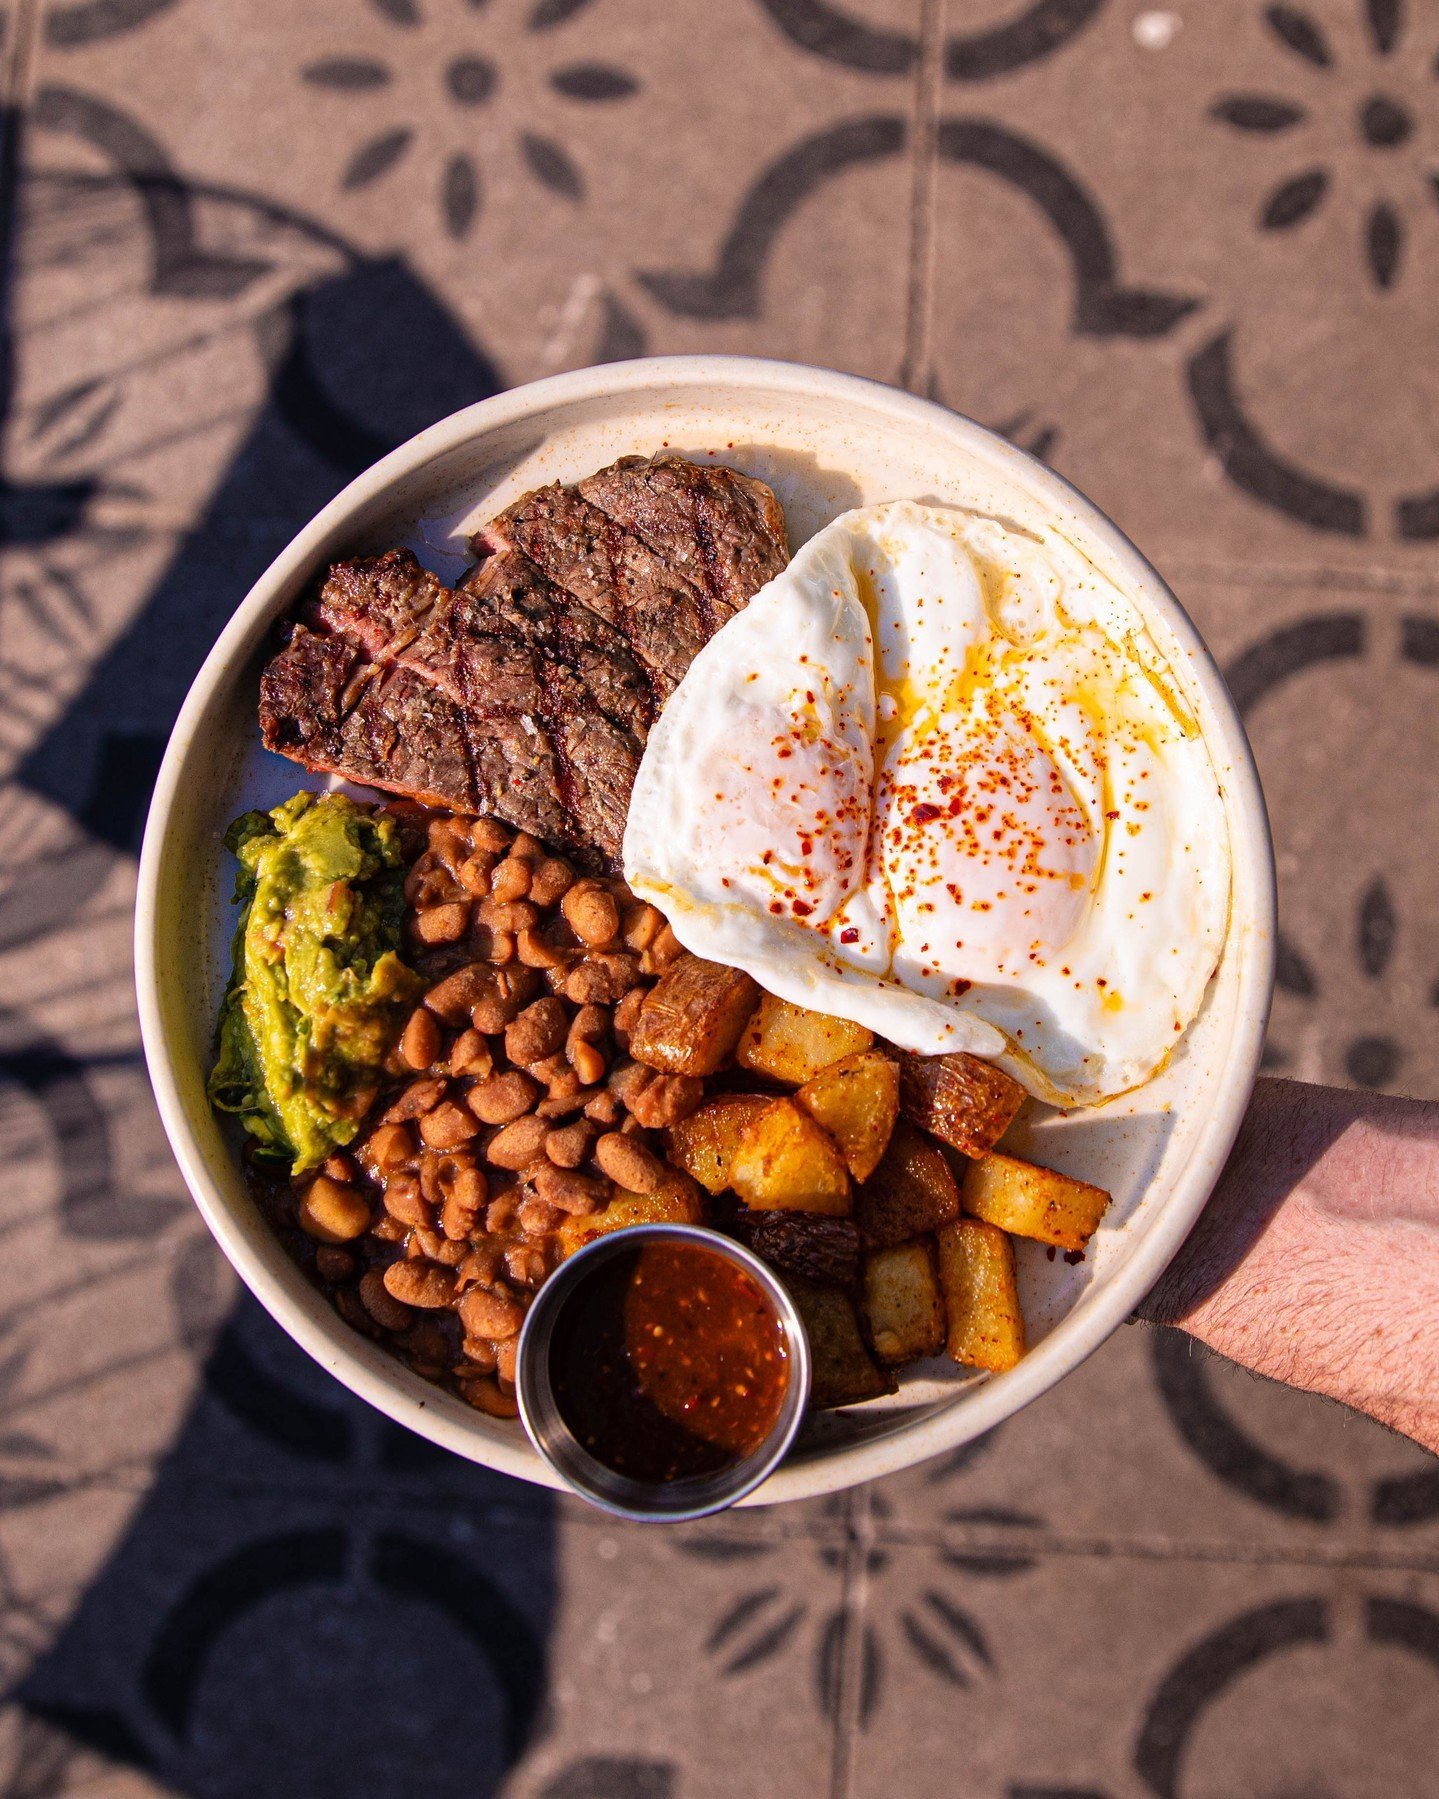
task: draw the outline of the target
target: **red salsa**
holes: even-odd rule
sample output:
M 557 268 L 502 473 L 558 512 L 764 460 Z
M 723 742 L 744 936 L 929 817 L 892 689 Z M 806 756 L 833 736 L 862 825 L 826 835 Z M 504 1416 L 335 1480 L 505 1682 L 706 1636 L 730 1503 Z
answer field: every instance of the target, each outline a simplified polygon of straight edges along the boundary
M 659 1482 L 715 1474 L 755 1451 L 770 1434 L 781 1412 L 790 1374 L 782 1324 L 769 1297 L 747 1271 L 719 1253 L 688 1243 L 658 1243 L 607 1258 L 579 1285 L 558 1320 L 550 1351 L 550 1380 L 559 1411 L 576 1438 L 599 1462 L 634 1479 Z

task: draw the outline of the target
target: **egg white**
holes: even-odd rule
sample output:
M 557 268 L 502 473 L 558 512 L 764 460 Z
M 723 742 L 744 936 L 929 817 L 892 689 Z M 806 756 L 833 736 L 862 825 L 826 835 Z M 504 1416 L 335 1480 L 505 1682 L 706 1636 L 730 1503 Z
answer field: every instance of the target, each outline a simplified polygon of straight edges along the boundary
M 1222 796 L 1197 726 L 1132 604 L 1069 546 L 981 514 L 902 502 L 850 512 L 825 529 L 701 651 L 653 729 L 631 797 L 623 859 L 629 885 L 663 909 L 687 949 L 745 969 L 780 998 L 861 1022 L 898 1045 L 927 1055 L 962 1049 L 1003 1061 L 1036 1093 L 1059 1104 L 1091 1103 L 1139 1084 L 1162 1065 L 1200 1006 L 1227 928 L 1230 870 Z

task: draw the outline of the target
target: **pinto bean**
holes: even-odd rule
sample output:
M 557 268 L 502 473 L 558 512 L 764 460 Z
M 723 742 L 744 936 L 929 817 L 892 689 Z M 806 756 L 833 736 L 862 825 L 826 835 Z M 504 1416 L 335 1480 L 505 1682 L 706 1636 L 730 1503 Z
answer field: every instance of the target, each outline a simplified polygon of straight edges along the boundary
M 421 1005 L 410 1016 L 399 1043 L 399 1054 L 402 1061 L 410 1068 L 417 1071 L 430 1067 L 438 1058 L 441 1046 L 440 1028 L 434 1013 Z
M 382 1115 L 381 1122 L 385 1124 L 399 1123 L 419 1118 L 431 1111 L 444 1097 L 447 1083 L 441 1078 L 428 1077 L 412 1081 Z
M 338 1285 L 352 1278 L 356 1267 L 355 1258 L 348 1250 L 332 1244 L 321 1244 L 316 1251 L 316 1269 L 322 1279 L 333 1285 Z
M 496 860 L 491 852 L 477 851 L 460 864 L 456 872 L 456 877 L 461 887 L 473 897 L 481 899 L 488 897 L 491 890 L 491 879 Z
M 492 1166 L 517 1172 L 525 1168 L 543 1152 L 549 1129 L 548 1121 L 533 1115 L 519 1118 L 502 1127 L 490 1141 L 486 1150 L 486 1158 Z
M 388 1289 L 384 1275 L 380 1269 L 372 1269 L 363 1276 L 359 1285 L 360 1299 L 370 1317 L 385 1330 L 395 1333 L 404 1330 L 413 1322 L 413 1313 L 410 1307 L 399 1300 Z
M 543 1162 L 531 1173 L 530 1182 L 536 1196 L 547 1204 L 568 1213 L 579 1215 L 588 1214 L 600 1208 L 610 1198 L 610 1182 L 575 1171 L 562 1169 Z
M 479 1126 L 476 1117 L 468 1108 L 446 1100 L 422 1119 L 419 1127 L 422 1140 L 429 1147 L 444 1150 L 453 1149 L 469 1141 L 478 1134 Z
M 336 1244 L 352 1241 L 361 1235 L 370 1224 L 371 1206 L 358 1189 L 322 1173 L 310 1183 L 298 1207 L 298 1222 L 305 1233 L 323 1243 Z
M 614 942 L 619 933 L 619 910 L 613 895 L 597 882 L 581 881 L 567 891 L 561 903 L 563 915 L 577 936 L 586 944 L 597 947 L 604 947 Z
M 597 960 L 587 958 L 573 965 L 564 978 L 561 989 L 567 999 L 579 1005 L 609 1003 L 615 998 L 609 973 Z
M 505 1288 L 498 1286 L 491 1289 L 474 1287 L 458 1301 L 457 1309 L 460 1320 L 468 1335 L 481 1339 L 499 1340 L 515 1335 L 523 1324 L 524 1308 Z
M 492 1285 L 497 1277 L 502 1257 L 502 1246 L 497 1242 L 485 1241 L 471 1246 L 459 1267 L 459 1278 L 463 1284 L 487 1286 Z
M 500 901 L 492 896 L 477 903 L 476 912 L 479 922 L 496 932 L 513 933 L 536 926 L 541 921 L 539 908 L 527 900 Z
M 461 1359 L 453 1365 L 453 1371 L 462 1383 L 494 1372 L 497 1360 L 495 1346 L 483 1339 L 466 1339 L 463 1346 L 464 1353 Z
M 384 1189 L 383 1201 L 386 1212 L 394 1219 L 412 1229 L 427 1229 L 433 1227 L 434 1217 L 433 1204 L 424 1195 L 419 1177 L 406 1171 L 391 1175 Z
M 456 970 L 439 981 L 427 994 L 424 1004 L 443 1022 L 453 1027 L 467 1024 L 472 1009 L 494 991 L 497 981 L 495 971 L 482 962 L 473 962 Z
M 596 1087 L 578 1086 L 574 1091 L 563 1095 L 557 1093 L 540 1101 L 535 1109 L 537 1115 L 552 1121 L 572 1116 L 585 1110 L 597 1093 L 604 1090 Z
M 578 1168 L 588 1158 L 594 1139 L 594 1129 L 587 1120 L 577 1120 L 562 1127 L 549 1130 L 544 1140 L 544 1152 L 550 1161 L 560 1168 Z
M 412 1127 L 408 1123 L 396 1122 L 377 1125 L 359 1148 L 360 1158 L 370 1173 L 377 1179 L 382 1179 L 409 1160 L 415 1154 L 415 1137 Z
M 602 1079 L 606 1071 L 606 1061 L 603 1053 L 592 1041 L 581 1039 L 570 1044 L 568 1053 L 577 1080 L 584 1086 L 593 1086 Z
M 411 914 L 411 929 L 413 936 L 418 942 L 428 946 L 442 945 L 456 942 L 465 935 L 470 923 L 470 902 L 467 898 L 418 909 Z
M 530 893 L 533 871 L 533 864 L 513 851 L 494 867 L 491 877 L 489 897 L 502 904 L 526 899 Z
M 415 862 L 407 873 L 404 884 L 404 898 L 410 907 L 420 909 L 465 899 L 465 893 L 451 872 L 432 851 L 426 851 Z
M 389 1295 L 403 1305 L 423 1310 L 438 1310 L 449 1306 L 454 1298 L 456 1278 L 453 1270 L 426 1258 L 413 1258 L 391 1264 L 384 1272 L 384 1286 Z
M 537 991 L 538 978 L 530 969 L 487 969 L 488 981 L 476 992 L 469 1009 L 469 1018 L 474 1028 L 486 1035 L 494 1035 L 504 1030 Z
M 594 1158 L 601 1171 L 621 1187 L 640 1194 L 648 1194 L 657 1190 L 666 1176 L 667 1165 L 641 1142 L 620 1132 L 612 1132 L 600 1137 L 594 1148 Z
M 547 1077 L 548 1098 L 553 1101 L 567 1103 L 577 1098 L 584 1086 L 578 1074 L 566 1064 L 550 1072 Z
M 551 907 L 563 898 L 575 881 L 574 871 L 567 862 L 560 858 L 546 857 L 537 864 L 531 879 L 529 894 L 534 903 L 542 907 Z
M 584 1107 L 584 1116 L 599 1125 L 607 1127 L 618 1123 L 622 1110 L 621 1102 L 615 1094 L 608 1089 L 601 1089 L 588 1100 Z
M 703 1097 L 703 1081 L 700 1077 L 681 1075 L 660 1075 L 637 1092 L 629 1108 L 638 1124 L 647 1129 L 666 1128 L 691 1115 L 699 1106 Z
M 666 922 L 658 909 L 646 902 L 639 902 L 625 912 L 622 924 L 621 936 L 626 947 L 638 953 L 648 949 L 663 930 Z
M 485 1219 L 486 1232 L 491 1235 L 501 1234 L 513 1228 L 522 1205 L 523 1189 L 514 1187 L 492 1198 L 486 1210 Z
M 490 1125 L 505 1125 L 523 1116 L 532 1109 L 540 1091 L 538 1083 L 521 1070 L 507 1070 L 471 1087 L 467 1097 L 469 1108 L 482 1123 Z
M 525 966 L 547 971 L 566 967 L 573 958 L 573 951 L 569 946 L 558 944 L 540 926 L 520 931 L 516 937 L 516 957 Z
M 622 1035 L 626 1040 L 635 1028 L 649 990 L 643 986 L 637 986 L 630 989 L 618 1002 L 613 1012 L 613 1027 L 617 1035 Z
M 568 1014 L 561 1001 L 550 995 L 531 1002 L 505 1029 L 505 1050 L 510 1060 L 520 1066 L 530 1066 L 557 1052 L 565 1041 L 569 1024 Z
M 511 848 L 513 838 L 509 828 L 498 820 L 486 817 L 473 820 L 470 827 L 470 840 L 474 847 L 498 855 Z
M 481 1079 L 493 1071 L 494 1061 L 493 1053 L 483 1034 L 471 1026 L 457 1038 L 451 1049 L 448 1066 L 455 1073 Z
M 523 1232 L 529 1237 L 543 1241 L 551 1235 L 567 1215 L 564 1210 L 532 1195 L 523 1201 L 518 1210 L 516 1221 Z
M 550 1258 L 544 1245 L 539 1243 L 512 1243 L 505 1250 L 503 1260 L 507 1278 L 517 1287 L 533 1289 L 541 1285 L 550 1269 Z M 532 1201 L 536 1205 L 544 1202 Z
M 469 855 L 473 847 L 470 824 L 464 819 L 453 816 L 439 816 L 431 819 L 427 831 L 429 850 L 447 867 L 454 868 Z
M 512 1419 L 518 1415 L 518 1404 L 512 1392 L 502 1391 L 495 1378 L 489 1376 L 459 1382 L 462 1395 L 472 1407 L 487 1415 L 499 1418 Z

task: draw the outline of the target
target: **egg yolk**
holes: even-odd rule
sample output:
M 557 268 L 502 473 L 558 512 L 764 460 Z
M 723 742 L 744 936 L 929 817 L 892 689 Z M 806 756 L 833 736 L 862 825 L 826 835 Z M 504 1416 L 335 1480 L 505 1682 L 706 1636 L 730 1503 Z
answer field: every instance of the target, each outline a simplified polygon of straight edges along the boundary
M 881 770 L 876 797 L 876 835 L 889 908 L 895 921 L 895 973 L 931 986 L 935 975 L 964 976 L 968 980 L 1023 976 L 1071 938 L 1085 912 L 1099 857 L 1099 840 L 1056 764 L 1029 728 L 1023 714 L 981 710 L 962 728 L 929 728 L 903 734 Z

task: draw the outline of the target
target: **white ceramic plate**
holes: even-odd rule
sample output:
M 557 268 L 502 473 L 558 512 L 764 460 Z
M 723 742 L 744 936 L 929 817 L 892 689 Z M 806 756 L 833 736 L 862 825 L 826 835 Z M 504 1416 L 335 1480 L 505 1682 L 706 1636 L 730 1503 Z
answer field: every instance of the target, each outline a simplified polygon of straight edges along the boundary
M 1254 765 L 1233 705 L 1194 627 L 1152 567 L 1095 507 L 1049 470 L 992 433 L 935 405 L 867 381 L 807 367 L 720 356 L 639 360 L 552 378 L 478 404 L 422 432 L 352 483 L 287 547 L 238 608 L 191 688 L 161 767 L 142 852 L 136 926 L 136 975 L 145 1051 L 165 1129 L 196 1202 L 236 1271 L 281 1325 L 340 1380 L 397 1421 L 463 1456 L 529 1480 L 557 1484 L 514 1423 L 488 1419 L 418 1377 L 348 1327 L 287 1257 L 247 1194 L 234 1142 L 204 1098 L 212 1027 L 227 971 L 233 867 L 219 840 L 227 822 L 246 807 L 272 805 L 307 783 L 303 770 L 260 749 L 256 721 L 258 678 L 271 626 L 333 559 L 406 542 L 446 578 L 464 567 L 464 533 L 532 487 L 579 478 L 622 455 L 671 449 L 724 461 L 770 482 L 785 508 L 793 548 L 848 507 L 906 497 L 964 504 L 1050 524 L 1132 597 L 1200 720 L 1226 799 L 1233 860 L 1231 921 L 1223 958 L 1202 1012 L 1164 1073 L 1138 1093 L 1080 1116 L 1034 1115 L 1011 1136 L 1020 1151 L 1111 1189 L 1115 1200 L 1083 1263 L 1072 1267 L 1035 1245 L 1020 1245 L 1020 1285 L 1033 1348 L 1015 1371 L 982 1377 L 936 1362 L 905 1372 L 897 1397 L 812 1419 L 787 1462 L 754 1497 L 763 1503 L 820 1494 L 893 1471 L 970 1440 L 1044 1392 L 1101 1343 L 1153 1284 L 1205 1203 L 1237 1132 L 1257 1067 L 1273 982 L 1274 898 L 1271 841 Z

